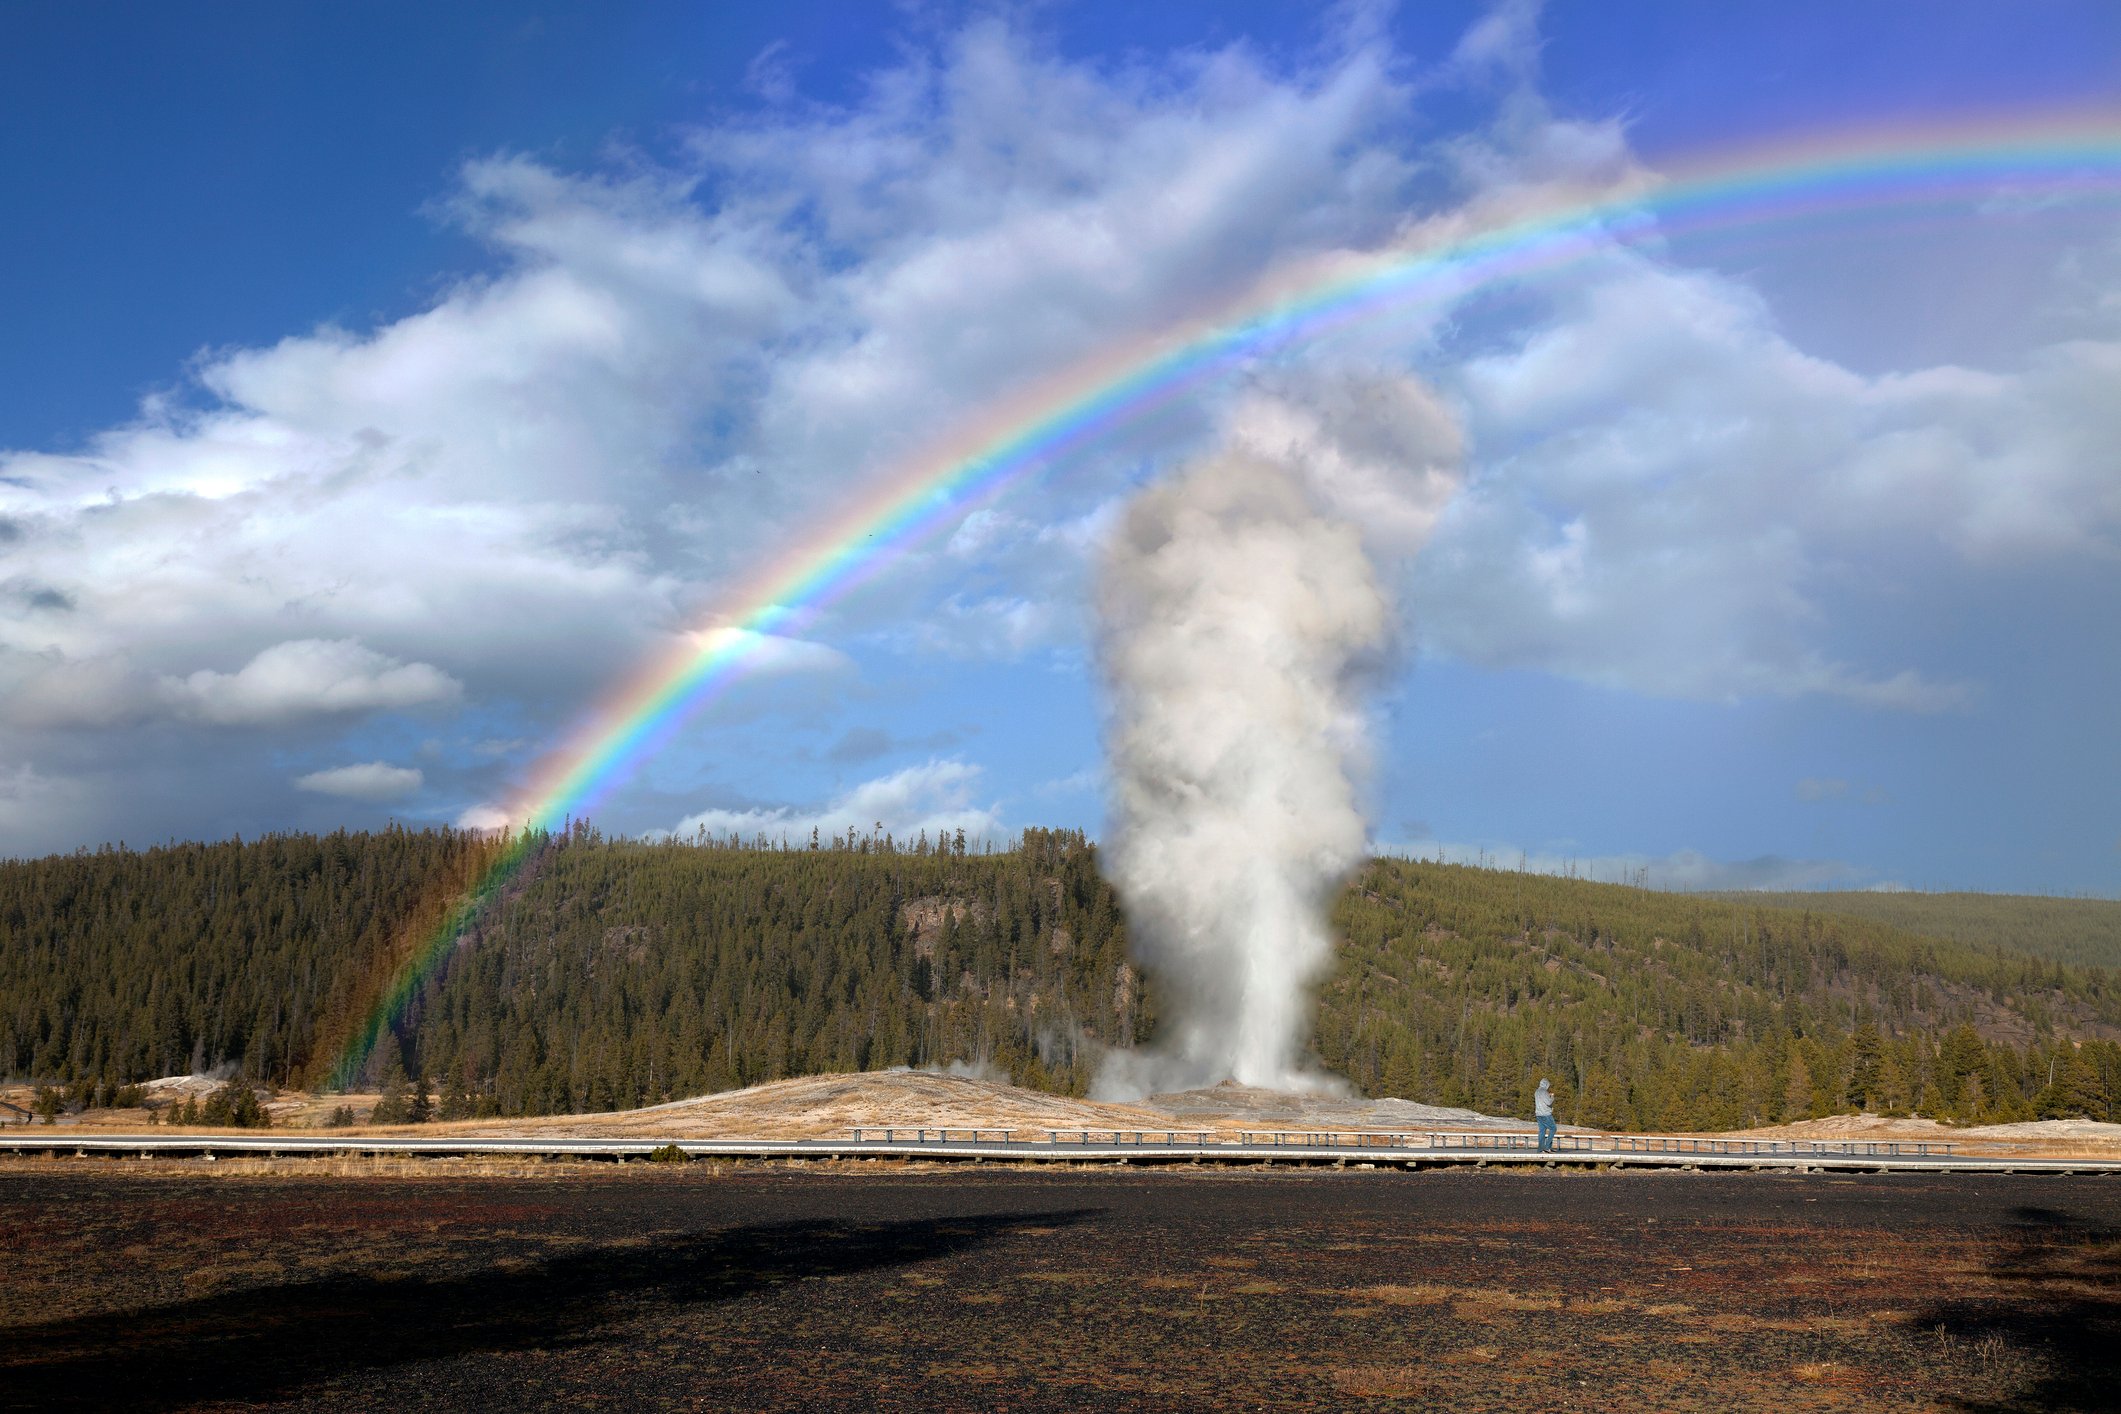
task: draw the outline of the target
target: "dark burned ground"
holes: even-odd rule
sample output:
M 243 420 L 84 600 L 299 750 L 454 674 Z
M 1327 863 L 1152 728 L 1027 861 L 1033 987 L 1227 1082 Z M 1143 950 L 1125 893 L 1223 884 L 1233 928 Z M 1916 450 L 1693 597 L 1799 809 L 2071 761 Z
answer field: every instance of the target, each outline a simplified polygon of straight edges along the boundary
M 946 1409 L 1447 1408 L 1470 1409 L 2105 1409 L 2121 1400 L 2121 1184 L 2088 1179 L 1641 1175 L 1074 1173 L 556 1168 L 552 1178 L 124 1175 L 115 1164 L 0 1168 L 0 1406 L 294 1405 L 354 1409 L 565 1406 Z

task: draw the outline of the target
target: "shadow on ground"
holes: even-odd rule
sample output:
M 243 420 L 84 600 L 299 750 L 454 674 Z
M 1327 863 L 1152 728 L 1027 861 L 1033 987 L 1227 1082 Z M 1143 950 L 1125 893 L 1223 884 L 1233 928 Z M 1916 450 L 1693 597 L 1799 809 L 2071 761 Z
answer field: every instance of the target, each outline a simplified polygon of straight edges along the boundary
M 912 1265 L 963 1254 L 1024 1228 L 1049 1229 L 1094 1218 L 1097 1208 L 1025 1214 L 873 1223 L 803 1221 L 700 1232 L 461 1274 L 395 1279 L 353 1277 L 263 1286 L 140 1311 L 15 1327 L 0 1375 L 0 1407 L 41 1409 L 62 1406 L 136 1409 L 212 1401 L 267 1399 L 360 1370 L 484 1353 L 580 1347 L 622 1338 L 621 1323 L 644 1308 L 729 1301 L 782 1283 Z
M 1976 1351 L 2010 1352 L 2037 1371 L 2020 1390 L 2002 1401 L 1956 1401 L 1957 1408 L 1991 1414 L 2013 1411 L 2109 1411 L 2121 1406 L 2121 1230 L 2093 1225 L 2054 1208 L 2017 1208 L 2012 1242 L 1991 1265 L 1989 1276 L 2006 1291 L 2004 1297 L 1966 1297 L 1938 1303 L 1917 1315 L 1919 1326 L 1971 1344 Z

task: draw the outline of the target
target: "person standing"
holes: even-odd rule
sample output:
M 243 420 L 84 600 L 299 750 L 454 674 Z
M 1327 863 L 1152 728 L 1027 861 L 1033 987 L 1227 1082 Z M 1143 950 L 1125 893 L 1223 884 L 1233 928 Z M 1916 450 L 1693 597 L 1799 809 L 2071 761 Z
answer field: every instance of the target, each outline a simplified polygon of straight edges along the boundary
M 1534 1096 L 1535 1115 L 1538 1132 L 1537 1148 L 1541 1152 L 1550 1152 L 1554 1150 L 1558 1126 L 1553 1109 L 1553 1097 L 1548 1079 L 1540 1078 Z

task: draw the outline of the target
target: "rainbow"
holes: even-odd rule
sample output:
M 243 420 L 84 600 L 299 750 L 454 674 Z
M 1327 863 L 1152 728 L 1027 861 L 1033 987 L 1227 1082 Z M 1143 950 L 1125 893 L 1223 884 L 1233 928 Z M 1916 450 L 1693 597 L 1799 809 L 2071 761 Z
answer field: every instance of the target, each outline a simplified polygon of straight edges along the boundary
M 332 1073 L 343 1082 L 431 976 L 477 911 L 534 853 L 532 841 L 582 815 L 668 742 L 690 716 L 744 678 L 780 637 L 794 633 L 982 503 L 1234 369 L 1383 314 L 1424 306 L 1441 309 L 1478 292 L 1555 271 L 1631 240 L 1788 226 L 1875 213 L 1952 213 L 1999 196 L 2040 202 L 2121 196 L 2121 113 L 2102 111 L 1827 137 L 1721 154 L 1674 166 L 1671 172 L 1451 229 L 1431 228 L 1401 246 L 1287 266 L 1200 314 L 1151 335 L 1113 345 L 991 406 L 947 437 L 871 479 L 863 495 L 723 595 L 707 621 L 610 693 L 541 765 L 509 816 L 519 832 L 441 928 L 417 942 L 348 1041 Z

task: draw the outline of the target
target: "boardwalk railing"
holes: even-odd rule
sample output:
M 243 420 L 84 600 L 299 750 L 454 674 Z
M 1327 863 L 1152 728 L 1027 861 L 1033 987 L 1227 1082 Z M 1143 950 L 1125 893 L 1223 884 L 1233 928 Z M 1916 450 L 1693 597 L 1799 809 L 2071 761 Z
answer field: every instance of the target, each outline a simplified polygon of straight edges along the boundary
M 1952 1155 L 1958 1148 L 1956 1142 L 1930 1141 L 1840 1139 L 1820 1140 L 1774 1140 L 1667 1135 L 1601 1134 L 1563 1134 L 1556 1136 L 1555 1149 L 1573 1152 L 1687 1154 L 1739 1156 L 1825 1154 L 1877 1157 L 1923 1157 Z M 1511 1131 L 1483 1132 L 1436 1132 L 1428 1135 L 1429 1147 L 1461 1149 L 1537 1149 L 1535 1133 Z
M 855 1144 L 971 1145 L 1187 1148 L 1239 1147 L 1253 1149 L 1440 1151 L 1537 1151 L 1534 1131 L 1350 1131 L 1043 1129 L 1038 1130 L 913 1127 L 858 1127 L 850 1131 Z M 1867 1157 L 1925 1157 L 1954 1155 L 1958 1146 L 1953 1142 L 1900 1140 L 1776 1140 L 1665 1135 L 1563 1133 L 1555 1138 L 1555 1151 L 1577 1153 L 1743 1156 L 1852 1155 Z
M 1018 1143 L 1019 1131 L 1005 1128 L 862 1127 L 852 1130 L 854 1142 L 913 1143 Z

